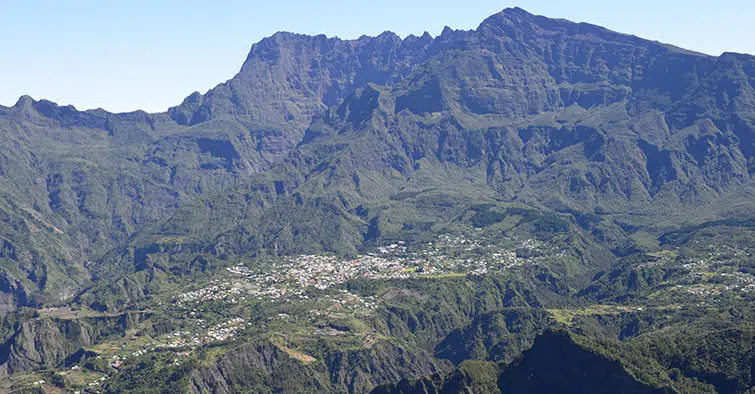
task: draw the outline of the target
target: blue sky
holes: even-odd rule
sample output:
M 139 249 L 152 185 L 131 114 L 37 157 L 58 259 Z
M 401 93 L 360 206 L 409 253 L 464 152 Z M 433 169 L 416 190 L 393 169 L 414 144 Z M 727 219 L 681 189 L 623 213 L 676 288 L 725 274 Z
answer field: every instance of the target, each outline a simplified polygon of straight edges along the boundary
M 352 38 L 365 34 L 375 35 L 389 29 L 403 36 L 428 32 L 435 37 L 445 25 L 458 29 L 474 29 L 486 17 L 507 7 L 518 6 L 537 14 L 599 24 L 614 30 L 664 42 L 715 55 L 728 51 L 755 54 L 755 22 L 755 0 L 637 0 L 620 2 L 600 0 L 531 0 L 509 1 L 472 0 L 459 1 L 435 0 L 309 0 L 268 1 L 180 0 L 3 0 L 0 15 L 0 33 L 3 57 L 0 63 L 0 105 L 13 105 L 21 94 L 28 94 L 37 99 L 44 98 L 85 109 L 101 107 L 116 112 L 142 109 L 152 112 L 164 111 L 195 90 L 203 92 L 232 77 L 238 70 L 252 44 L 280 30 Z

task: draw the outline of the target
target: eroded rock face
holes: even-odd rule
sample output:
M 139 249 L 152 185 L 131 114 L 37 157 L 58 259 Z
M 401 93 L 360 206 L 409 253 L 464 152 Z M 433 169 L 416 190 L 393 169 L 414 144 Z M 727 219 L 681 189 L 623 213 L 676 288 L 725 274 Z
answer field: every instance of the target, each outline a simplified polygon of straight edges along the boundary
M 20 306 L 25 305 L 27 300 L 27 292 L 23 285 L 23 283 L 6 272 L 0 271 L 0 316 L 15 311 Z
M 122 335 L 128 328 L 133 328 L 150 315 L 138 312 L 132 312 L 113 316 L 68 319 L 62 318 L 41 318 L 29 320 L 21 324 L 20 328 L 2 345 L 0 353 L 0 376 L 5 376 L 16 373 L 56 367 L 67 358 L 84 347 L 88 347 L 98 343 L 103 335 Z
M 233 393 L 239 390 L 250 390 L 272 388 L 284 393 L 346 392 L 355 393 L 368 392 L 377 385 L 397 380 L 404 376 L 421 376 L 448 370 L 448 365 L 433 359 L 430 355 L 421 349 L 380 341 L 366 349 L 349 351 L 348 350 L 328 352 L 322 361 L 266 341 L 260 341 L 233 349 L 208 366 L 195 369 L 191 374 L 190 392 L 197 393 L 211 392 L 218 393 Z

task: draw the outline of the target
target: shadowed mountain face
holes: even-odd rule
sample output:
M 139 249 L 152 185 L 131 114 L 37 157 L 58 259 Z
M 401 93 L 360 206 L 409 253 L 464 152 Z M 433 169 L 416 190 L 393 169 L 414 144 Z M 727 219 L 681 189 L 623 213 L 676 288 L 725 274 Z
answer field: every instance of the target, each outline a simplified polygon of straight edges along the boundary
M 657 394 L 678 392 L 669 387 L 665 387 L 661 384 L 649 384 L 632 375 L 631 369 L 604 353 L 607 349 L 593 348 L 594 344 L 581 338 L 575 338 L 560 332 L 547 332 L 537 338 L 531 349 L 523 353 L 521 357 L 501 370 L 499 365 L 477 361 L 465 361 L 453 372 L 447 376 L 437 375 L 412 382 L 402 381 L 395 385 L 386 385 L 373 390 L 374 394 L 401 393 L 405 394 L 454 393 L 567 393 L 652 393 Z
M 448 374 L 435 374 L 415 380 L 406 380 L 377 387 L 372 394 L 490 393 L 743 393 L 752 391 L 752 348 L 753 332 L 748 329 L 729 329 L 698 335 L 656 332 L 641 340 L 622 342 L 589 338 L 558 330 L 549 330 L 536 337 L 532 346 L 510 364 L 497 364 L 490 362 L 466 360 Z
M 0 311 L 9 312 L 20 306 L 67 300 L 107 278 L 120 294 L 138 298 L 150 290 L 145 282 L 202 267 L 194 258 L 200 252 L 217 258 L 327 250 L 348 255 L 387 239 L 413 237 L 440 229 L 480 203 L 516 202 L 562 218 L 568 227 L 579 229 L 579 242 L 595 249 L 619 251 L 637 231 L 657 232 L 685 224 L 752 213 L 755 161 L 755 57 L 733 54 L 711 57 L 589 25 L 531 15 L 520 9 L 508 9 L 485 20 L 474 32 L 445 29 L 441 35 L 401 38 L 391 33 L 351 40 L 278 33 L 255 44 L 237 76 L 204 94 L 194 93 L 164 114 L 89 112 L 23 97 L 11 108 L 0 107 L 0 283 Z M 595 259 L 583 258 L 583 266 L 566 270 L 567 277 L 590 274 Z M 552 220 L 534 223 L 535 230 L 554 229 Z

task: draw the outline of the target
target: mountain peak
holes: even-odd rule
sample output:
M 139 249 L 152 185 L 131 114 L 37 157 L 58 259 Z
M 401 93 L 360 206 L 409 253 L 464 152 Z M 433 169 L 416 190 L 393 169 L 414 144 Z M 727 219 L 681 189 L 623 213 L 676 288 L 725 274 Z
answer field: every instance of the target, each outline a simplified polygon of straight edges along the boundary
M 501 11 L 502 14 L 511 15 L 530 16 L 534 16 L 534 15 L 523 9 L 515 6 L 516 7 L 510 7 L 505 9 Z
M 268 37 L 264 38 L 257 43 L 253 44 L 245 62 L 245 64 L 252 59 L 257 58 L 265 61 L 269 61 L 277 59 L 282 55 L 286 48 L 295 48 L 298 42 L 310 40 L 328 40 L 324 35 L 316 36 L 310 36 L 284 31 L 279 31 Z
M 21 108 L 27 108 L 34 104 L 35 101 L 31 96 L 27 95 L 23 95 L 19 97 L 19 98 L 14 106 L 14 107 Z
M 528 22 L 537 25 L 559 27 L 580 25 L 578 23 L 563 19 L 554 18 L 550 18 L 543 16 L 533 14 L 519 7 L 515 7 L 511 8 L 507 8 L 485 19 L 478 28 L 478 30 L 482 29 L 488 26 L 515 25 L 520 25 Z
M 496 20 L 505 19 L 522 21 L 522 20 L 535 18 L 535 15 L 519 7 L 514 7 L 510 8 L 507 8 L 497 13 L 492 15 L 484 20 L 482 24 L 483 26 L 486 22 L 490 22 Z M 548 18 L 542 17 L 540 17 L 546 19 Z
M 449 35 L 453 33 L 454 31 L 452 28 L 446 25 L 443 29 L 441 33 L 441 37 Z
M 582 41 L 588 41 L 647 47 L 662 51 L 668 51 L 693 55 L 703 55 L 666 44 L 641 38 L 633 35 L 617 32 L 601 26 L 583 22 L 575 22 L 567 19 L 553 18 L 533 14 L 519 7 L 505 9 L 487 18 L 479 25 L 477 32 L 487 36 L 505 36 L 514 37 L 518 40 L 561 37 L 573 38 Z
M 378 38 L 382 38 L 399 39 L 400 41 L 400 37 L 395 33 L 389 30 L 386 30 L 376 37 Z
M 12 108 L 19 112 L 16 113 L 22 114 L 27 116 L 33 113 L 36 102 L 31 96 L 27 95 L 22 95 L 15 104 Z

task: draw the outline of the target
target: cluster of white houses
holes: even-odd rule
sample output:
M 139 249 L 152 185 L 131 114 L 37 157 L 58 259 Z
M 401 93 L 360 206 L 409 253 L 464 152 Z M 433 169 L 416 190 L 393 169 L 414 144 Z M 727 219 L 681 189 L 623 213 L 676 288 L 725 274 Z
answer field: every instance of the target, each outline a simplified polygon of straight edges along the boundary
M 332 255 L 300 255 L 280 258 L 274 262 L 251 268 L 242 264 L 227 268 L 228 277 L 222 280 L 215 280 L 204 288 L 179 294 L 176 299 L 179 305 L 184 306 L 216 300 L 232 303 L 238 303 L 247 299 L 260 301 L 281 299 L 304 300 L 309 299 L 308 290 L 324 290 L 354 279 L 392 280 L 452 273 L 482 275 L 494 270 L 508 269 L 520 265 L 535 263 L 542 257 L 518 257 L 517 249 L 534 249 L 540 247 L 539 243 L 531 239 L 520 240 L 517 248 L 505 249 L 484 246 L 481 241 L 474 241 L 461 236 L 443 235 L 414 252 L 410 252 L 405 244 L 401 242 L 380 247 L 373 253 L 364 254 L 353 258 L 343 258 Z M 451 253 L 480 252 L 472 257 L 457 258 L 448 257 Z

